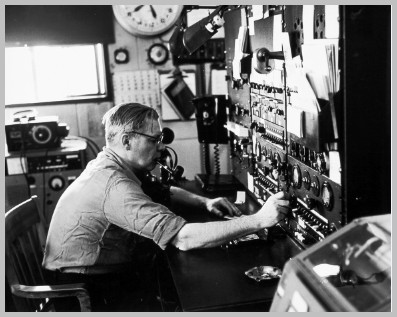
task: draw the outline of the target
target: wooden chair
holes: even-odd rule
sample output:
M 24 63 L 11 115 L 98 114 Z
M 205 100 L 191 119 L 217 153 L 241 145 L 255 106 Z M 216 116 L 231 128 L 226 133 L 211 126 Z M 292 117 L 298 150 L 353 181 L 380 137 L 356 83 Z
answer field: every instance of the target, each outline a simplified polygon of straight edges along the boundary
M 13 208 L 5 214 L 5 271 L 7 280 L 14 298 L 15 307 L 19 311 L 47 311 L 51 309 L 51 298 L 62 297 L 75 297 L 79 300 L 81 311 L 91 311 L 91 300 L 85 284 L 81 283 L 58 285 L 47 285 L 45 278 L 45 272 L 42 267 L 43 253 L 46 238 L 44 226 L 43 217 L 38 208 L 37 201 L 37 196 L 32 196 L 31 198 Z

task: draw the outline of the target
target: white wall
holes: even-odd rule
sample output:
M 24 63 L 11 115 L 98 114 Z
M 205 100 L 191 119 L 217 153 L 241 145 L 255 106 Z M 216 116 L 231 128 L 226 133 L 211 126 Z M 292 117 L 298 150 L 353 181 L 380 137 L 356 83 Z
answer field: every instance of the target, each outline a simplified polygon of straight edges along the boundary
M 167 42 L 172 33 L 172 30 L 166 34 L 158 37 L 148 39 L 136 37 L 126 32 L 114 19 L 116 43 L 112 44 L 108 46 L 110 72 L 144 70 L 156 69 L 170 71 L 174 69 L 171 58 L 164 65 L 158 66 L 152 65 L 147 59 L 147 52 L 149 47 L 154 43 L 162 43 L 167 45 Z M 55 115 L 59 116 L 59 121 L 66 123 L 70 126 L 70 131 L 69 135 L 84 136 L 89 138 L 96 142 L 101 149 L 105 144 L 104 133 L 101 121 L 103 114 L 113 106 L 113 102 L 105 102 L 101 103 L 88 103 L 35 106 L 39 116 Z M 197 130 L 195 121 L 164 121 L 161 125 L 171 128 L 175 134 L 175 140 L 171 145 L 178 154 L 179 165 L 183 166 L 185 170 L 184 176 L 189 179 L 193 179 L 195 174 L 203 172 L 201 164 L 201 146 L 197 140 Z M 124 64 L 116 64 L 114 61 L 114 51 L 119 48 L 124 48 L 129 51 L 130 59 L 128 63 Z M 13 112 L 33 107 L 27 106 L 25 107 L 13 107 L 5 109 L 5 121 L 11 120 Z M 228 165 L 227 155 L 223 155 L 221 169 L 221 173 L 227 173 Z M 195 69 L 196 65 L 182 67 L 185 68 L 191 68 Z M 226 147 L 222 152 L 227 152 Z

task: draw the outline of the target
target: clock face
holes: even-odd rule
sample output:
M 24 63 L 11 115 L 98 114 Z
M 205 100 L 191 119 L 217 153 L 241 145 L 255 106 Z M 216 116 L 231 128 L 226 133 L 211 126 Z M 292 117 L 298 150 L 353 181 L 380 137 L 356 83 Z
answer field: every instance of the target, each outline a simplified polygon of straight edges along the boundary
M 178 19 L 183 9 L 183 5 L 113 5 L 113 9 L 115 17 L 122 27 L 132 34 L 139 36 L 152 36 L 160 34 L 166 31 L 172 27 Z

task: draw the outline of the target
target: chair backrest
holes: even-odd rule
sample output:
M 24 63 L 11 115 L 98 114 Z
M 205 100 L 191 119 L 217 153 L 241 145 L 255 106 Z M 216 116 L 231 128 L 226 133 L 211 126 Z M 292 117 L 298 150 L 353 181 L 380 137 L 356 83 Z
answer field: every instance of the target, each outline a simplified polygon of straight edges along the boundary
M 5 271 L 8 283 L 13 291 L 13 286 L 18 284 L 35 286 L 38 285 L 46 285 L 44 274 L 42 267 L 43 252 L 45 245 L 46 234 L 43 219 L 37 204 L 37 196 L 31 196 L 33 197 L 14 207 L 5 214 Z M 41 307 L 45 302 L 45 299 L 32 299 L 16 298 L 14 295 L 14 301 L 19 311 L 39 311 Z

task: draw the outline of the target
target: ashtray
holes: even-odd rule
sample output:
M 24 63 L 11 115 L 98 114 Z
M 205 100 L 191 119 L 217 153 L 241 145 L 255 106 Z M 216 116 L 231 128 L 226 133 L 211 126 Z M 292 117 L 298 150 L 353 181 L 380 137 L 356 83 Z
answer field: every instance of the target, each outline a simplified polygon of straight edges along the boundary
M 273 279 L 280 278 L 280 277 L 282 273 L 281 269 L 271 266 L 257 266 L 259 267 L 254 267 L 245 272 L 245 273 L 248 277 L 253 279 L 258 282 L 265 280 L 269 280 Z

